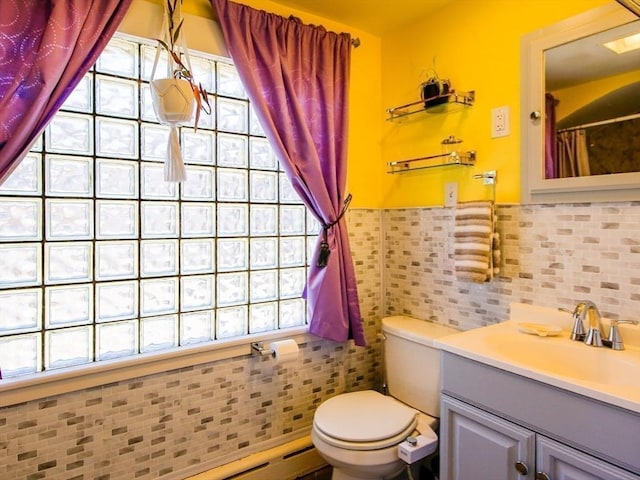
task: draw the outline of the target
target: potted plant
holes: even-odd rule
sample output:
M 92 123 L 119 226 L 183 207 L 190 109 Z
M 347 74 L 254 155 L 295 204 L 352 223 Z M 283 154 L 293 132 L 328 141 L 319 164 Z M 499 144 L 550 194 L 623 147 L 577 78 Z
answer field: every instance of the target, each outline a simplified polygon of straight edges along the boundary
M 426 108 L 448 102 L 448 95 L 454 91 L 451 88 L 451 82 L 447 79 L 441 79 L 435 71 L 434 71 L 433 75 L 428 78 L 427 81 L 421 84 L 421 97 L 425 104 L 425 108 Z
M 153 67 L 151 77 L 150 86 L 153 108 L 160 122 L 171 127 L 170 136 L 165 165 L 165 180 L 179 182 L 186 179 L 186 173 L 180 149 L 177 127 L 191 121 L 195 109 L 195 129 L 197 129 L 201 111 L 210 114 L 211 110 L 207 94 L 202 85 L 196 83 L 191 72 L 188 52 L 182 31 L 184 21 L 181 11 L 182 0 L 165 0 L 163 26 L 162 30 L 163 38 L 157 39 L 159 45 Z M 155 71 L 162 48 L 168 53 L 167 69 L 169 76 L 165 78 L 154 79 Z

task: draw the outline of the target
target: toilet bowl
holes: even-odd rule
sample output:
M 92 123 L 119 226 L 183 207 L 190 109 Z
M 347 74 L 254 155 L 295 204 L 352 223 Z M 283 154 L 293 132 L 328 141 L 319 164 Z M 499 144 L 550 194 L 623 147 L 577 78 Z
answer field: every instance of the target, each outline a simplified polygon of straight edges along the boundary
M 420 468 L 419 461 L 436 451 L 438 443 L 435 432 L 440 411 L 440 352 L 434 344 L 434 339 L 458 332 L 452 328 L 405 316 L 382 318 L 383 357 L 384 370 L 389 396 L 370 390 L 340 394 L 325 401 L 316 410 L 311 434 L 312 440 L 318 452 L 333 468 L 332 480 L 388 480 L 400 475 L 409 463 Z M 419 436 L 419 448 L 410 447 L 405 441 L 410 436 Z M 401 459 L 399 447 L 402 443 L 402 456 L 407 462 Z
M 316 411 L 311 436 L 315 447 L 327 462 L 334 467 L 332 480 L 373 480 L 392 479 L 404 471 L 407 464 L 398 457 L 398 446 L 409 436 L 422 435 L 428 439 L 430 454 L 437 448 L 437 436 L 430 427 L 438 421 L 394 399 L 371 390 L 338 395 L 324 402 Z

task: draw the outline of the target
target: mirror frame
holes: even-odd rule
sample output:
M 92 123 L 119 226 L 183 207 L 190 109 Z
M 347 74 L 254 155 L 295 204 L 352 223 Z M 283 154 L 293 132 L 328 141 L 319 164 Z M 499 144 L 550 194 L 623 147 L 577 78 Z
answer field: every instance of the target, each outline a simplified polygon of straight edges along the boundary
M 544 139 L 545 71 L 544 52 L 549 49 L 583 37 L 638 20 L 636 16 L 616 2 L 583 13 L 523 36 L 521 40 L 521 198 L 522 204 L 548 203 L 600 202 L 640 200 L 640 172 L 551 179 L 544 179 Z M 535 111 L 541 115 L 536 119 L 530 118 Z

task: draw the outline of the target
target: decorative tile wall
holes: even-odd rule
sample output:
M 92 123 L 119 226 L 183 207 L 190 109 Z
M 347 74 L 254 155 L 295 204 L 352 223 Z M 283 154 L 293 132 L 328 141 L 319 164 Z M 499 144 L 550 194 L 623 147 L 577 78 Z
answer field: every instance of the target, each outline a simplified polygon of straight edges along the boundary
M 383 213 L 384 238 L 384 289 L 386 314 L 406 314 L 457 327 L 462 330 L 507 320 L 510 302 L 530 303 L 550 307 L 572 308 L 579 300 L 587 299 L 595 301 L 603 315 L 612 318 L 639 318 L 640 304 L 640 202 L 605 204 L 534 205 L 530 206 L 511 205 L 497 206 L 498 230 L 501 236 L 502 250 L 501 275 L 491 282 L 480 284 L 458 282 L 455 277 L 453 241 L 454 209 L 444 208 L 388 210 Z
M 604 315 L 616 318 L 637 318 L 640 310 L 640 203 L 582 205 L 502 206 L 498 208 L 498 229 L 502 238 L 502 275 L 490 283 L 473 284 L 456 281 L 453 269 L 453 209 L 352 210 L 349 214 L 351 245 L 359 287 L 360 301 L 369 347 L 359 348 L 322 341 L 301 345 L 300 360 L 291 368 L 274 369 L 268 360 L 244 356 L 117 383 L 0 409 L 0 477 L 4 480 L 68 479 L 79 480 L 114 480 L 180 478 L 180 472 L 205 462 L 242 457 L 258 451 L 281 436 L 309 430 L 316 405 L 340 392 L 378 387 L 380 344 L 376 337 L 382 315 L 403 313 L 464 329 L 506 320 L 511 301 L 567 307 L 586 297 L 598 303 Z
M 380 317 L 380 211 L 354 211 L 350 216 L 352 245 L 368 347 L 362 349 L 323 340 L 302 345 L 298 362 L 291 367 L 275 369 L 269 359 L 244 356 L 125 381 L 0 409 L 0 479 L 5 480 L 63 479 L 68 480 L 114 480 L 182 478 L 181 472 L 196 465 L 221 459 L 237 459 L 261 450 L 280 436 L 309 431 L 316 406 L 327 398 L 345 391 L 375 388 L 379 380 L 378 363 L 380 342 L 376 339 Z

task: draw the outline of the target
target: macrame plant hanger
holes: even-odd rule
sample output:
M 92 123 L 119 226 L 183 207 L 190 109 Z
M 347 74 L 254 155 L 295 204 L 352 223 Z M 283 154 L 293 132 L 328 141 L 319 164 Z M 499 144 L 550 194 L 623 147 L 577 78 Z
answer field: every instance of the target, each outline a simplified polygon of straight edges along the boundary
M 178 130 L 179 126 L 189 123 L 192 119 L 195 105 L 194 93 L 190 82 L 179 78 L 174 74 L 176 62 L 172 56 L 172 52 L 168 52 L 167 73 L 167 78 L 154 80 L 162 46 L 158 45 L 151 74 L 150 85 L 152 93 L 154 110 L 161 124 L 170 126 L 170 130 L 164 166 L 164 177 L 167 182 L 181 182 L 186 180 L 186 171 L 182 155 Z M 170 12 L 168 6 L 169 0 L 165 0 L 162 28 L 162 39 L 166 45 L 178 45 L 183 54 L 184 63 L 190 73 L 192 71 L 189 56 L 181 26 L 182 19 L 181 0 L 175 2 L 175 10 Z M 169 27 L 171 20 L 170 15 L 173 15 L 174 25 L 178 25 L 173 33 L 177 32 L 177 38 L 171 39 L 171 33 Z

